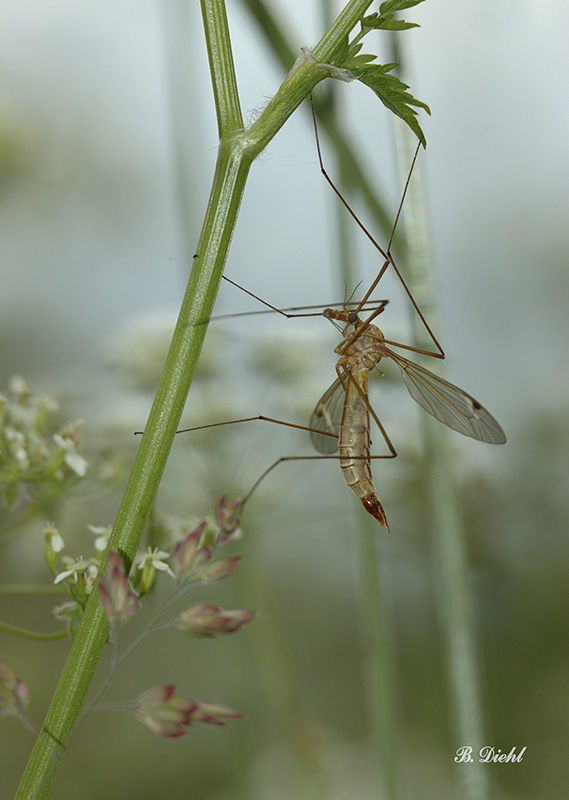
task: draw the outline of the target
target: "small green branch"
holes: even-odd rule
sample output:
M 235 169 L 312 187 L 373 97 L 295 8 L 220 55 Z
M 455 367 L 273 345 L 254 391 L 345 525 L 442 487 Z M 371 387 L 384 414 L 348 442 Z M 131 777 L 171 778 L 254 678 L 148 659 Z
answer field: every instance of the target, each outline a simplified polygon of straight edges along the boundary
M 224 0 L 201 0 L 201 8 L 207 46 L 209 63 L 212 80 L 219 134 L 220 140 L 244 128 L 239 99 L 233 59 L 231 49 L 231 43 Z
M 368 7 L 372 4 L 372 0 L 352 0 L 352 2 L 348 3 L 314 49 L 313 53 L 317 60 L 331 64 L 335 64 L 335 57 L 341 49 L 346 37 L 360 21 Z
M 65 630 L 61 630 L 53 633 L 44 634 L 31 631 L 15 626 L 10 625 L 6 623 L 0 622 L 0 631 L 31 640 L 42 641 L 54 641 L 67 638 L 69 633 Z
M 50 584 L 0 584 L 0 596 L 14 596 L 37 597 L 61 597 L 66 595 L 66 591 L 64 587 L 60 585 Z

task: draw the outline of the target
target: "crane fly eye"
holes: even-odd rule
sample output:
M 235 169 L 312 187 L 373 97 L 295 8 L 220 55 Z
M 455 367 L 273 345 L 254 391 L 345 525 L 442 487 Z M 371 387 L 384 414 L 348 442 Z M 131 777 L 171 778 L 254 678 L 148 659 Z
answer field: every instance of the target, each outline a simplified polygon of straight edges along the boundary
M 356 312 L 350 312 L 348 315 L 348 323 L 351 325 L 355 325 L 358 320 L 358 316 Z

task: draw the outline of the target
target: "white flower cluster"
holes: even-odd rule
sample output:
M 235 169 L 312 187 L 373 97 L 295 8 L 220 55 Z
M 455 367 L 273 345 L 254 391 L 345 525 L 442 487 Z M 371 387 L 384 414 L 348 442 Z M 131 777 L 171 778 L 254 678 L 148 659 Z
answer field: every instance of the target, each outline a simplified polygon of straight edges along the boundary
M 0 394 L 0 498 L 6 508 L 14 508 L 22 499 L 30 494 L 30 488 L 46 482 L 63 484 L 70 479 L 81 478 L 86 474 L 88 463 L 77 451 L 81 422 L 71 423 L 56 430 L 52 416 L 59 408 L 57 401 L 49 395 L 36 394 L 21 376 L 14 376 L 9 382 L 8 391 Z

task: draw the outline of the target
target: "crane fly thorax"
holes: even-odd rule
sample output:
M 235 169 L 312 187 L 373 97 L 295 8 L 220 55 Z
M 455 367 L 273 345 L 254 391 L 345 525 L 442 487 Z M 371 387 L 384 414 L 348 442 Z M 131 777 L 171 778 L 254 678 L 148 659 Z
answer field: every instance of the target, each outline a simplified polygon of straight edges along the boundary
M 365 324 L 358 319 L 354 326 L 354 331 L 350 333 L 344 333 L 345 339 L 336 351 L 342 358 L 343 366 L 349 369 L 362 369 L 370 372 L 385 354 L 383 342 L 384 338 L 382 331 L 375 325 L 367 325 L 361 335 L 356 335 L 361 327 Z

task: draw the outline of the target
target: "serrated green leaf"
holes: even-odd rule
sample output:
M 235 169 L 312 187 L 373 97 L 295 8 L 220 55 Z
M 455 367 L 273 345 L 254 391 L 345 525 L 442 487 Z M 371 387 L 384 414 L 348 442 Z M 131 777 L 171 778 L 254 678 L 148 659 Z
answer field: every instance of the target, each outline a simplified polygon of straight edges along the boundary
M 374 65 L 375 69 L 377 73 L 387 73 L 391 71 L 399 66 L 399 64 L 395 62 L 392 62 L 387 64 L 381 65 Z
M 417 5 L 425 0 L 389 0 L 381 4 L 379 13 L 374 13 L 363 18 L 361 24 L 363 28 L 391 30 L 402 30 L 409 29 L 413 27 L 420 27 L 415 23 L 409 23 L 403 20 L 394 19 L 394 14 Z
M 386 74 L 380 65 L 370 65 L 362 68 L 356 76 L 358 80 L 370 87 L 385 106 L 404 121 L 417 136 L 422 144 L 426 146 L 425 137 L 417 119 L 417 111 L 414 106 L 422 108 L 430 115 L 430 109 L 426 104 L 418 100 L 406 91 L 409 87 L 394 75 Z
M 397 5 L 397 0 L 387 0 L 380 4 L 380 15 L 387 15 L 398 9 L 393 7 Z
M 357 77 L 359 72 L 371 61 L 375 59 L 375 55 L 363 54 L 348 59 L 340 65 L 351 72 Z
M 398 7 L 402 10 L 413 7 L 419 4 L 425 0 L 404 0 L 404 2 Z
M 350 51 L 350 47 L 349 40 L 347 34 L 343 39 L 341 44 L 336 54 L 335 61 L 337 65 L 341 64 L 349 55 Z
M 393 13 L 396 11 L 406 10 L 419 4 L 425 0 L 387 0 L 387 2 L 382 3 L 380 6 L 380 14 Z
M 352 44 L 351 43 L 346 59 L 347 60 L 354 57 L 358 54 L 362 47 L 362 43 L 361 42 L 357 42 Z
M 409 23 L 403 20 L 390 19 L 382 24 L 381 27 L 382 30 L 405 30 L 410 29 L 416 27 L 420 27 L 420 25 L 416 23 Z

